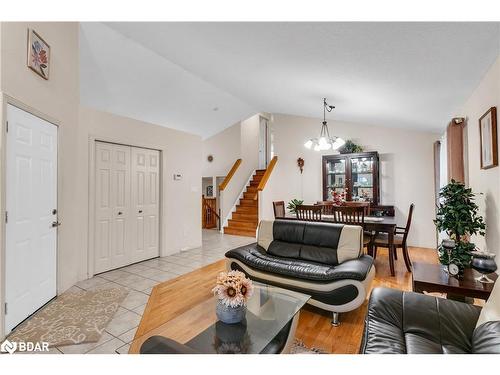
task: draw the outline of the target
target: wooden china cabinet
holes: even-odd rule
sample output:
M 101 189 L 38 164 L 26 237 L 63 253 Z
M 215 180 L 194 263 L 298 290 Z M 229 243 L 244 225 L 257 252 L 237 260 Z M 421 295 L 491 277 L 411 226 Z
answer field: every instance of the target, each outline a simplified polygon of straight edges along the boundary
M 377 152 L 364 152 L 360 153 L 330 155 L 326 155 L 322 157 L 323 169 L 323 201 L 332 200 L 332 193 L 335 191 L 339 193 L 346 190 L 348 201 L 370 201 L 373 206 L 378 206 L 380 193 L 379 180 L 379 156 Z

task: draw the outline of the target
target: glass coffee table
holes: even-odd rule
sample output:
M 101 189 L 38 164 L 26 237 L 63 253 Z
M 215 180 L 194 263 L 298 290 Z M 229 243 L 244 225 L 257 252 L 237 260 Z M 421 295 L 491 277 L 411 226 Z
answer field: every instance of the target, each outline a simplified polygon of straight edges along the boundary
M 218 320 L 215 313 L 217 300 L 213 295 L 209 295 L 203 300 L 161 325 L 134 339 L 130 345 L 129 353 L 139 353 L 142 345 L 147 339 L 153 336 L 163 336 L 185 345 L 194 351 L 203 354 L 227 354 L 231 353 L 254 354 L 280 351 L 293 340 L 300 310 L 311 297 L 308 295 L 260 283 L 254 282 L 254 292 L 247 305 L 246 318 L 239 324 L 224 324 Z M 118 348 L 118 352 L 123 352 L 123 348 Z M 282 346 L 278 350 L 276 344 Z

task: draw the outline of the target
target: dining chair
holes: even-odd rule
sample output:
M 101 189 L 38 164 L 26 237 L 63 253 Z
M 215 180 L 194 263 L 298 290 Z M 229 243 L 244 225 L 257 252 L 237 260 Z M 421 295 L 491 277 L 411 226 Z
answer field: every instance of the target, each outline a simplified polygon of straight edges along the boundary
M 411 271 L 412 264 L 409 256 L 407 244 L 407 240 L 411 225 L 414 208 L 414 204 L 412 203 L 409 208 L 408 216 L 405 228 L 397 226 L 394 233 L 394 252 L 389 251 L 389 256 L 394 255 L 394 259 L 398 260 L 397 259 L 397 249 L 401 247 L 406 268 L 410 273 Z M 388 234 L 381 234 L 377 233 L 374 237 L 371 245 L 373 249 L 373 256 L 375 260 L 377 253 L 377 247 L 389 248 L 388 239 Z
M 322 214 L 325 215 L 331 215 L 333 214 L 333 210 L 332 208 L 335 204 L 335 202 L 331 201 L 317 201 L 315 205 L 318 206 L 322 206 Z
M 285 205 L 284 201 L 274 201 L 273 204 L 274 217 L 277 218 L 281 218 L 285 217 Z
M 358 225 L 364 228 L 365 207 L 361 206 L 332 206 L 333 216 L 333 222 L 340 223 L 350 225 Z M 363 246 L 368 247 L 372 241 L 372 237 L 371 233 L 364 231 L 363 240 Z
M 296 207 L 296 211 L 297 219 L 307 221 L 321 221 L 322 219 L 322 206 L 318 205 L 301 205 Z
M 345 201 L 341 204 L 344 206 L 349 207 L 363 207 L 365 216 L 368 216 L 370 212 L 370 202 L 352 201 Z

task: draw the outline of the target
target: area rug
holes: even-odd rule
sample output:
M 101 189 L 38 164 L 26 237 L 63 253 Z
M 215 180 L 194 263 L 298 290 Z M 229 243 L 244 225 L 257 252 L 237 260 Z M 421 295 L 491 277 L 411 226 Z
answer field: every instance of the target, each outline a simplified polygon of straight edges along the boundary
M 309 348 L 301 341 L 297 339 L 295 339 L 290 351 L 290 354 L 328 354 L 324 350 L 316 348 Z
M 85 343 L 98 341 L 107 325 L 129 292 L 123 288 L 104 288 L 91 291 L 67 292 L 58 297 L 16 328 L 9 336 L 9 340 L 13 341 L 36 342 L 48 342 L 50 347 Z

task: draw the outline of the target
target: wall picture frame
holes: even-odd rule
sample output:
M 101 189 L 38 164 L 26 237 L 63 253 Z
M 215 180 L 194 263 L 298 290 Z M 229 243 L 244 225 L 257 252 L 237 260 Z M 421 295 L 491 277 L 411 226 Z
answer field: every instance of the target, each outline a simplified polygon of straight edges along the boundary
M 37 33 L 32 29 L 28 29 L 27 62 L 27 66 L 33 71 L 45 80 L 49 80 L 50 64 L 50 47 L 46 41 Z
M 497 128 L 497 120 L 496 107 L 491 107 L 484 115 L 480 117 L 479 122 L 480 148 L 480 161 L 481 169 L 489 169 L 498 166 L 498 151 Z

